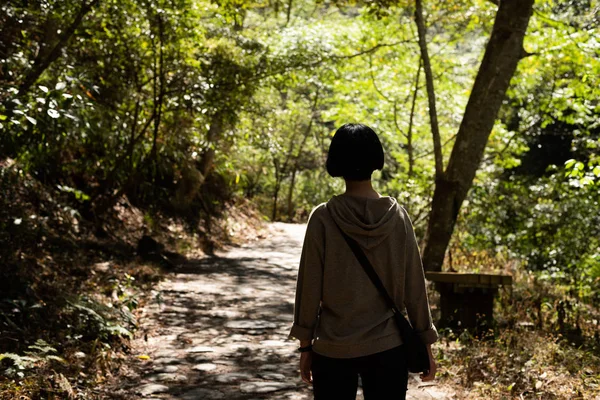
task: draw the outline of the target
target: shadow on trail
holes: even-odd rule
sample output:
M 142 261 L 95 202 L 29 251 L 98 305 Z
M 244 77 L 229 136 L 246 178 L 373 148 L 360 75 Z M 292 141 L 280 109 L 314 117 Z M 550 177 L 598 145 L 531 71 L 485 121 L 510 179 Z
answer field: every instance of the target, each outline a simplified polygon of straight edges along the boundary
M 146 306 L 141 329 L 147 338 L 137 339 L 134 345 L 136 354 L 148 355 L 151 360 L 132 359 L 133 368 L 128 380 L 110 394 L 109 398 L 202 399 L 311 399 L 310 389 L 302 383 L 297 370 L 298 357 L 295 343 L 287 337 L 293 318 L 293 306 L 297 269 L 305 226 L 291 225 L 284 231 L 275 232 L 272 237 L 248 246 L 236 247 L 216 255 L 186 262 L 168 275 L 166 280 L 160 284 L 156 302 Z
M 196 260 L 190 260 L 168 275 L 166 280 L 158 286 L 157 301 L 145 306 L 139 338 L 134 342 L 134 352 L 129 361 L 131 367 L 126 380 L 121 379 L 110 387 L 106 398 L 117 399 L 266 399 L 299 400 L 312 399 L 311 388 L 300 380 L 298 367 L 297 343 L 287 337 L 293 321 L 294 300 L 297 270 L 306 226 L 274 223 L 271 237 L 245 246 L 235 247 L 216 255 Z M 407 400 L 449 399 L 442 393 L 418 388 L 418 381 L 412 377 Z M 138 355 L 148 355 L 150 360 L 139 360 Z M 359 389 L 358 400 L 363 398 Z
M 229 258 L 217 256 L 211 256 L 203 259 L 191 260 L 177 268 L 176 274 L 193 274 L 202 275 L 221 274 L 235 276 L 242 281 L 247 281 L 252 279 L 256 276 L 248 276 L 251 271 L 256 273 L 260 277 L 269 278 L 277 282 L 284 278 L 279 273 L 288 269 L 269 262 L 268 258 L 243 257 L 237 258 Z

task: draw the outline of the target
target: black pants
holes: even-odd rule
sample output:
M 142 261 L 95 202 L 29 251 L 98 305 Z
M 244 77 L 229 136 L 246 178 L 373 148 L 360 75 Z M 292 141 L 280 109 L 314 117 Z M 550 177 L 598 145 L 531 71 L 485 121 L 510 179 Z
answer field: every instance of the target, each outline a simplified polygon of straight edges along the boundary
M 312 364 L 314 400 L 355 400 L 358 386 L 358 376 L 361 376 L 364 396 L 365 400 L 404 400 L 406 396 L 408 377 L 404 347 L 400 346 L 393 349 L 367 356 L 347 359 L 330 358 L 313 352 Z

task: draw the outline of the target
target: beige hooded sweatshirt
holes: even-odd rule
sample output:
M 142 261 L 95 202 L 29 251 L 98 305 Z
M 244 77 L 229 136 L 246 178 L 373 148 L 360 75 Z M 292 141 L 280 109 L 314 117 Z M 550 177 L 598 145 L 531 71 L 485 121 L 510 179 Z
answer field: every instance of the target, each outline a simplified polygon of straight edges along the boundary
M 332 217 L 343 231 L 357 241 L 372 264 L 387 290 L 401 310 L 405 307 L 410 323 L 426 343 L 434 343 L 438 337 L 430 312 L 421 257 L 411 221 L 406 211 L 395 198 L 386 196 L 375 199 L 341 194 L 314 208 L 310 215 L 301 255 L 297 284 L 293 326 L 289 336 L 302 340 L 313 340 L 313 351 L 325 356 L 339 358 L 350 358 L 363 356 L 391 349 L 402 344 L 399 330 L 394 322 L 393 313 L 354 255 L 335 224 Z

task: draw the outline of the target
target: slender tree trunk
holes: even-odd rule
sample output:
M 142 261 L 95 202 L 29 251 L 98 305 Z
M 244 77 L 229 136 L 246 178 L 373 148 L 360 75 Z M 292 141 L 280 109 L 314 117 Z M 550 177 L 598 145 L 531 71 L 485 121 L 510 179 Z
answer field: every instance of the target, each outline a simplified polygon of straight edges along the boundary
M 411 110 L 409 120 L 409 124 L 407 132 L 407 151 L 409 159 L 409 166 L 408 177 L 412 178 L 414 174 L 414 147 L 412 141 L 413 136 L 412 132 L 414 123 L 414 117 L 416 105 L 416 101 L 418 96 L 419 83 L 422 65 L 422 61 L 423 60 L 419 59 L 419 65 L 415 79 L 415 84 L 412 101 Z
M 133 162 L 133 154 L 136 143 L 142 138 L 143 138 L 151 123 L 154 121 L 155 116 L 153 113 L 145 123 L 140 132 L 136 133 L 135 125 L 133 126 L 127 152 L 125 152 L 115 160 L 113 169 L 108 173 L 106 178 L 99 189 L 100 191 L 97 195 L 101 195 L 105 188 L 106 189 L 110 190 L 115 182 L 117 173 L 128 159 L 131 166 Z M 135 171 L 131 170 L 130 176 L 132 176 Z
M 276 181 L 275 183 L 275 187 L 273 196 L 272 217 L 271 221 L 276 221 L 277 215 L 277 208 L 278 198 L 281 182 L 281 178 L 282 172 L 281 174 L 277 159 L 274 159 L 275 177 Z
M 234 31 L 239 32 L 243 30 L 244 21 L 246 16 L 246 10 L 242 8 L 239 13 L 235 14 L 234 17 L 234 23 L 233 27 Z
M 289 220 L 291 221 L 293 217 L 293 195 L 295 184 L 295 180 L 297 172 L 297 167 L 298 166 L 294 165 L 291 178 L 290 187 L 289 189 L 287 202 L 288 216 Z
M 287 8 L 286 13 L 286 22 L 285 26 L 287 26 L 289 24 L 291 17 L 291 13 L 293 5 L 293 0 L 288 0 Z
M 154 57 L 154 65 L 153 78 L 154 82 L 153 86 L 154 96 L 154 114 L 156 115 L 153 133 L 153 138 L 151 152 L 151 158 L 155 165 L 155 172 L 158 159 L 157 139 L 159 132 L 161 121 L 163 106 L 163 101 L 165 93 L 164 61 L 163 46 L 163 22 L 161 16 L 159 14 L 156 18 L 159 30 L 158 39 L 158 62 L 156 59 L 156 53 Z
M 256 174 L 254 179 L 252 179 L 252 175 L 248 176 L 249 181 L 247 185 L 246 186 L 245 193 L 245 197 L 248 199 L 252 199 L 256 194 L 257 189 L 262 173 L 261 173 L 259 168 Z
M 277 182 L 276 185 L 273 198 L 272 218 L 271 221 L 276 221 L 277 215 L 277 208 L 278 198 L 280 186 L 279 182 Z
M 224 127 L 221 115 L 217 113 L 211 118 L 211 123 L 209 129 L 207 133 L 207 142 L 209 146 L 203 153 L 201 158 L 199 164 L 198 168 L 202 175 L 204 181 L 210 173 L 213 167 L 215 155 L 215 151 L 214 146 L 215 146 L 223 131 Z
M 27 93 L 33 84 L 35 84 L 44 71 L 60 56 L 62 49 L 66 46 L 76 30 L 80 25 L 83 19 L 100 0 L 93 0 L 88 2 L 84 2 L 72 23 L 61 33 L 58 41 L 47 55 L 40 51 L 34 61 L 32 69 L 26 74 L 19 88 L 18 96 L 21 96 Z
M 272 219 L 274 221 L 276 220 L 277 212 L 277 207 L 278 195 L 281 187 L 281 183 L 285 174 L 287 174 L 289 164 L 293 154 L 294 148 L 294 142 L 298 132 L 294 131 L 290 143 L 283 165 L 279 168 L 279 163 L 275 157 L 274 161 L 276 180 L 276 184 L 275 188 L 274 197 Z
M 423 65 L 425 71 L 426 85 L 428 97 L 430 122 L 433 140 L 434 148 L 435 164 L 436 178 L 443 176 L 443 159 L 441 142 L 438 123 L 434 85 L 434 80 L 427 48 L 426 33 L 426 28 L 423 16 L 423 11 L 422 0 L 416 0 L 416 5 L 415 18 L 418 32 L 420 52 Z
M 133 170 L 134 156 L 135 143 L 136 133 L 136 128 L 137 128 L 140 109 L 140 102 L 138 98 L 135 105 L 134 116 L 131 131 L 127 154 L 127 157 L 129 161 L 129 171 L 131 174 Z
M 436 182 L 423 257 L 426 270 L 441 271 L 446 250 L 452 234 L 459 210 L 473 181 L 486 147 L 487 142 L 510 81 L 523 54 L 523 40 L 532 12 L 534 0 L 501 0 L 496 17 L 491 36 L 486 48 L 452 151 L 446 171 L 442 176 L 436 178 Z
M 293 193 L 295 185 L 295 180 L 296 174 L 298 170 L 298 161 L 301 153 L 305 145 L 307 140 L 311 133 L 314 120 L 315 116 L 314 114 L 316 109 L 318 98 L 318 93 L 313 107 L 311 119 L 304 133 L 304 135 L 299 147 L 298 152 L 294 159 L 294 163 L 292 169 L 292 175 L 288 197 L 288 216 L 292 219 L 293 214 L 292 210 L 293 202 Z
M 117 202 L 119 198 L 134 186 L 144 168 L 146 168 L 154 163 L 156 173 L 156 164 L 158 160 L 157 139 L 161 122 L 163 103 L 165 94 L 164 75 L 163 36 L 163 23 L 161 17 L 158 15 L 157 20 L 159 27 L 159 46 L 158 65 L 155 57 L 153 75 L 153 95 L 154 107 L 152 115 L 146 123 L 141 131 L 136 137 L 135 133 L 139 111 L 139 99 L 136 103 L 135 114 L 128 151 L 119 158 L 108 177 L 106 186 L 109 190 L 113 184 L 118 171 L 121 167 L 121 164 L 128 160 L 130 167 L 133 167 L 133 154 L 136 142 L 143 137 L 150 124 L 154 121 L 153 138 L 153 143 L 150 153 L 137 168 L 130 168 L 129 174 L 127 178 L 117 191 L 112 194 L 105 197 L 101 196 L 94 210 L 97 217 L 101 216 Z
M 293 193 L 295 185 L 295 179 L 298 168 L 298 161 L 306 142 L 312 131 L 313 124 L 316 116 L 316 111 L 317 109 L 320 92 L 318 88 L 316 91 L 311 110 L 311 117 L 309 123 L 306 128 L 296 156 L 294 158 L 292 170 L 292 177 L 289 190 L 288 197 L 288 215 L 291 221 L 293 215 L 292 209 L 293 203 Z M 289 156 L 284 165 L 286 168 L 289 158 Z M 289 155 L 290 157 L 293 149 L 291 146 Z M 291 0 L 290 5 L 291 7 Z M 292 141 L 293 144 L 293 138 Z

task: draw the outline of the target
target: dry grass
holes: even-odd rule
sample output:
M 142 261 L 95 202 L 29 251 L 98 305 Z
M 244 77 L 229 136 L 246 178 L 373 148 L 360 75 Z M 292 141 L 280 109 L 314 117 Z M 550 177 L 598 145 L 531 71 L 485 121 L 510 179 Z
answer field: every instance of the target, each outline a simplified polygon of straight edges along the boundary
M 478 272 L 508 273 L 513 276 L 513 287 L 500 290 L 494 310 L 496 326 L 479 337 L 475 337 L 466 332 L 460 334 L 442 330 L 444 338 L 436 345 L 440 380 L 454 388 L 461 399 L 583 399 L 600 400 L 600 309 L 588 299 L 580 299 L 569 287 L 539 280 L 535 274 L 526 271 L 516 261 L 492 259 L 485 252 L 468 256 L 457 256 L 455 251 L 454 268 L 459 271 L 458 265 L 466 266 L 461 270 L 472 271 L 475 265 L 487 265 L 492 267 Z
M 600 395 L 600 360 L 592 352 L 572 347 L 561 340 L 558 336 L 542 332 L 518 330 L 507 330 L 488 338 L 463 338 L 463 340 L 451 341 L 445 337 L 437 347 L 437 355 L 439 362 L 439 376 L 443 382 L 452 385 L 459 394 L 458 398 L 471 399 L 595 399 Z

